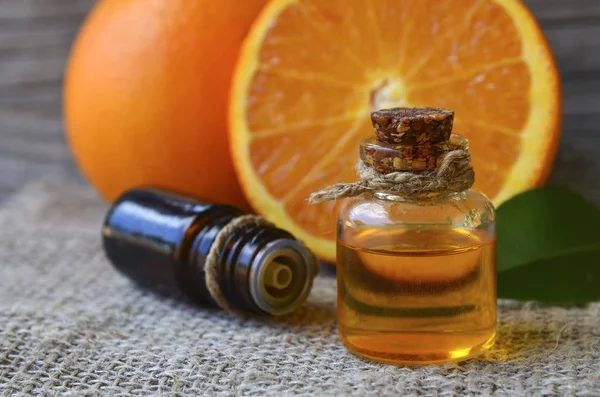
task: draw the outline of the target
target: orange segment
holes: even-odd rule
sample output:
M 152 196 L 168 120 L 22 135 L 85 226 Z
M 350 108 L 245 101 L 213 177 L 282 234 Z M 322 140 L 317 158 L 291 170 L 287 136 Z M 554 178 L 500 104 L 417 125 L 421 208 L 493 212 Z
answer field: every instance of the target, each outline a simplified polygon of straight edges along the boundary
M 560 107 L 559 79 L 552 56 L 540 29 L 527 9 L 517 0 L 317 0 L 273 0 L 263 11 L 246 40 L 236 69 L 230 103 L 230 141 L 236 168 L 246 194 L 257 211 L 301 238 L 321 257 L 333 261 L 335 257 L 335 222 L 338 202 L 310 205 L 305 201 L 310 193 L 333 183 L 353 181 L 359 140 L 374 134 L 368 118 L 370 111 L 394 106 L 437 106 L 456 110 L 455 131 L 469 138 L 477 182 L 475 187 L 484 191 L 497 204 L 515 194 L 544 182 L 549 174 L 559 141 Z
M 320 123 L 303 127 L 295 127 L 289 134 L 257 135 L 250 143 L 252 168 L 260 175 L 265 186 L 276 199 L 283 200 L 292 196 L 295 189 L 301 186 L 307 179 L 301 180 L 289 177 L 294 175 L 297 169 L 309 170 L 315 166 L 315 159 L 324 158 L 330 153 L 332 147 L 336 145 L 339 138 L 349 130 L 355 122 L 339 120 L 341 121 L 324 124 Z M 319 139 L 306 139 L 307 136 L 315 136 Z

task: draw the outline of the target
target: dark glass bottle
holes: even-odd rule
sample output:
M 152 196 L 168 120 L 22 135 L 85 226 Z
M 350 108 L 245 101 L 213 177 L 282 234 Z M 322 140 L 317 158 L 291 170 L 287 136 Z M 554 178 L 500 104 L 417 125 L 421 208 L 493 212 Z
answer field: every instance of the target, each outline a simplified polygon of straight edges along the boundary
M 137 188 L 124 193 L 110 208 L 106 217 L 102 233 L 105 252 L 115 267 L 134 281 L 159 291 L 174 290 L 181 291 L 198 303 L 216 305 L 207 288 L 204 267 L 207 255 L 219 231 L 233 219 L 244 214 L 240 209 L 227 205 L 205 203 L 158 189 L 146 188 Z M 219 254 L 218 273 L 219 286 L 229 304 L 238 310 L 260 314 L 282 315 L 293 311 L 305 301 L 310 291 L 317 267 L 314 257 L 308 249 L 288 232 L 274 227 L 253 225 L 240 228 L 230 235 Z

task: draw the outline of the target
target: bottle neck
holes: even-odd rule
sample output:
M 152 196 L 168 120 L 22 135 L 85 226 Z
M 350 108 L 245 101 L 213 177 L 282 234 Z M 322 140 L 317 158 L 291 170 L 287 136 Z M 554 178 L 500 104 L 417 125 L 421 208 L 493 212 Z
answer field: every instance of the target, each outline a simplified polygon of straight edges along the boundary
M 400 195 L 392 193 L 384 192 L 377 192 L 371 193 L 374 197 L 381 200 L 397 202 L 430 202 L 442 199 L 446 199 L 454 197 L 458 197 L 464 195 L 466 191 L 461 192 L 455 192 L 433 193 L 427 193 L 408 195 Z
M 287 232 L 277 228 L 261 226 L 248 226 L 236 230 L 230 234 L 219 253 L 218 274 L 219 286 L 228 303 L 240 310 L 263 314 L 279 315 L 292 312 L 304 302 L 311 288 L 315 272 L 315 261 L 308 249 Z M 219 217 L 207 222 L 199 228 L 193 241 L 186 266 L 188 275 L 195 274 L 192 294 L 200 292 L 205 300 L 212 300 L 206 289 L 204 269 L 207 255 L 218 233 L 233 217 Z M 186 283 L 185 279 L 190 279 L 186 276 L 181 282 Z

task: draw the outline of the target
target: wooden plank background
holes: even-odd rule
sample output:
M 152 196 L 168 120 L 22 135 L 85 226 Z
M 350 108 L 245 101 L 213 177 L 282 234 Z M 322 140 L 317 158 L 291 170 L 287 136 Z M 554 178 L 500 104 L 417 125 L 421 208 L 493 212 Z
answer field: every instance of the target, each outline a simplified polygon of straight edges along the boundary
M 0 0 L 0 200 L 30 180 L 81 181 L 64 141 L 61 113 L 61 90 L 63 70 L 70 46 L 81 23 L 96 1 L 90 0 Z M 559 154 L 550 183 L 577 189 L 600 206 L 600 130 L 597 119 L 600 115 L 600 0 L 525 0 L 544 30 L 557 58 L 563 82 L 564 113 L 563 134 Z

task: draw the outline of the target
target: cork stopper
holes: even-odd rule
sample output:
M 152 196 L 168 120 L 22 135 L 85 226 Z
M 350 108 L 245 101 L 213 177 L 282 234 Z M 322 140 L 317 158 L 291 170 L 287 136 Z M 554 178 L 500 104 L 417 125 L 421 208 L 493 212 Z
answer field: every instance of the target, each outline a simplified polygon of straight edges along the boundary
M 454 112 L 450 110 L 439 108 L 426 107 L 424 108 L 402 108 L 382 109 L 371 113 L 371 118 L 372 124 L 375 129 L 375 136 L 377 141 L 381 143 L 395 145 L 417 145 L 436 144 L 448 141 L 452 131 Z
M 448 152 L 456 150 L 468 150 L 468 141 L 463 137 L 453 133 L 448 141 L 437 144 L 415 145 L 395 145 L 381 144 L 373 137 L 366 139 L 361 142 L 360 155 L 361 160 L 367 165 L 382 174 L 398 171 L 423 171 L 432 170 L 440 167 L 442 159 Z
M 376 135 L 360 141 L 360 159 L 357 163 L 356 170 L 360 180 L 352 183 L 338 183 L 311 194 L 309 200 L 312 204 L 347 197 L 355 197 L 364 193 L 380 193 L 398 196 L 438 195 L 449 193 L 462 192 L 470 188 L 474 182 L 474 171 L 470 164 L 471 156 L 468 150 L 468 140 L 460 135 L 452 134 L 454 112 L 446 109 L 426 107 L 428 108 L 405 108 L 383 109 L 370 114 Z

